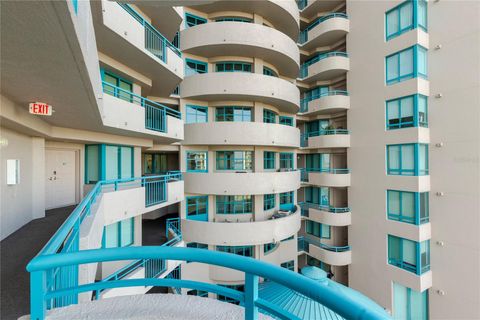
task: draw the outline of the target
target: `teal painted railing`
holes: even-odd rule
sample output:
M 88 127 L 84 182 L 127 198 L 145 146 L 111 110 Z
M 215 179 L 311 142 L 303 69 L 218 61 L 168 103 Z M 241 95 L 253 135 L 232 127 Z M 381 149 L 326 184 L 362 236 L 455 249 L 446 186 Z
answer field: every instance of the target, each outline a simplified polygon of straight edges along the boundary
M 104 81 L 102 82 L 103 88 L 103 92 L 118 98 L 134 104 L 139 105 L 145 108 L 145 128 L 151 130 L 162 132 L 167 132 L 167 125 L 166 116 L 170 116 L 181 119 L 181 114 L 179 111 L 172 109 L 157 102 L 148 99 L 124 89 L 113 85 Z
M 62 225 L 44 247 L 38 254 L 37 257 L 66 253 L 79 252 L 79 237 L 80 227 L 84 219 L 92 213 L 92 208 L 96 203 L 100 194 L 104 191 L 115 191 L 133 187 L 140 187 L 150 180 L 161 181 L 164 185 L 168 182 L 182 179 L 181 173 L 175 172 L 160 176 L 152 176 L 137 178 L 129 178 L 97 182 L 87 195 L 81 201 Z M 73 286 L 78 285 L 78 266 L 70 265 L 66 265 L 61 267 L 49 270 L 45 281 L 40 284 L 50 290 L 61 290 L 68 286 Z M 77 296 L 67 294 L 60 297 L 50 299 L 44 307 L 48 309 L 68 305 L 77 302 Z M 146 191 L 146 198 L 158 203 L 162 201 L 166 201 L 165 193 L 159 193 L 157 198 L 149 194 L 148 188 Z M 37 284 L 32 283 L 31 292 L 32 299 L 37 299 L 37 293 L 34 289 Z M 166 190 L 166 185 L 162 190 Z
M 201 249 L 185 248 L 162 246 L 151 246 L 149 247 L 129 247 L 88 250 L 70 253 L 61 253 L 50 255 L 41 255 L 36 257 L 28 264 L 27 269 L 31 274 L 31 319 L 38 320 L 45 319 L 48 301 L 69 296 L 77 297 L 80 292 L 94 292 L 114 288 L 120 288 L 140 286 L 156 286 L 193 289 L 210 292 L 238 300 L 245 309 L 245 319 L 250 320 L 258 319 L 259 309 L 281 319 L 299 319 L 299 318 L 275 304 L 260 298 L 258 294 L 259 279 L 263 278 L 280 284 L 321 304 L 347 319 L 385 319 L 386 316 L 354 299 L 343 292 L 317 282 L 304 276 L 269 263 L 237 255 Z M 245 273 L 245 288 L 243 292 L 213 284 L 194 281 L 169 278 L 151 278 L 116 280 L 78 285 L 78 283 L 69 283 L 61 289 L 51 288 L 46 285 L 51 277 L 50 270 L 79 265 L 112 261 L 139 260 L 145 259 L 189 261 L 224 267 L 236 270 Z
M 324 59 L 331 57 L 348 57 L 348 53 L 344 52 L 339 52 L 336 51 L 332 52 L 320 53 L 313 58 L 308 60 L 308 61 L 301 65 L 300 70 L 300 78 L 304 78 L 308 76 L 308 67 Z
M 350 134 L 350 131 L 346 129 L 330 129 L 326 130 L 322 130 L 306 133 L 302 133 L 300 136 L 300 146 L 303 147 L 308 147 L 308 140 L 310 137 L 326 135 Z
M 344 13 L 332 13 L 325 15 L 317 19 L 307 27 L 307 28 L 300 32 L 299 43 L 302 44 L 308 41 L 309 40 L 308 36 L 308 32 L 324 21 L 334 18 L 341 18 L 348 19 L 348 16 Z
M 303 210 L 307 210 L 307 212 L 309 208 L 313 208 L 319 210 L 328 212 L 333 213 L 344 213 L 349 212 L 351 211 L 349 207 L 335 207 L 328 205 L 324 205 L 306 202 L 300 202 L 298 203 L 302 209 Z
M 348 91 L 342 90 L 330 90 L 330 91 L 319 94 L 315 94 L 300 100 L 300 113 L 308 112 L 308 102 L 324 97 L 329 96 L 337 96 L 335 95 L 347 96 L 349 95 Z
M 145 28 L 145 48 L 161 60 L 166 63 L 167 61 L 167 57 L 166 50 L 167 48 L 173 51 L 177 55 L 181 58 L 181 52 L 171 43 L 156 29 L 149 22 L 144 19 L 142 15 L 137 12 L 131 5 L 124 3 L 117 3 Z
M 325 244 L 320 242 L 319 240 L 307 237 L 298 237 L 298 248 L 302 248 L 303 249 L 298 251 L 303 251 L 308 252 L 308 245 L 311 244 L 323 249 L 334 252 L 344 252 L 349 251 L 351 250 L 350 246 L 334 246 Z

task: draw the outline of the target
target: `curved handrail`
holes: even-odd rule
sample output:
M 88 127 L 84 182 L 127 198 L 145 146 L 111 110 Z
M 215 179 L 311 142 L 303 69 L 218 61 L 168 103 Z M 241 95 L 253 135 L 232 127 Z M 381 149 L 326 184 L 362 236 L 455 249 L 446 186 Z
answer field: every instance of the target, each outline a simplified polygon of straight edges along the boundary
M 314 28 L 321 23 L 327 20 L 334 18 L 341 18 L 348 19 L 348 15 L 344 13 L 338 12 L 333 12 L 335 13 L 330 13 L 325 15 L 318 18 L 310 24 L 303 30 L 300 32 L 299 43 L 302 44 L 308 41 L 308 31 Z
M 335 246 L 329 245 L 322 243 L 318 240 L 306 237 L 298 237 L 298 242 L 304 241 L 305 242 L 309 244 L 312 244 L 316 246 L 332 252 L 346 252 L 351 250 L 351 248 L 349 245 L 345 246 Z
M 298 202 L 299 206 L 303 209 L 308 208 L 312 208 L 332 213 L 344 213 L 351 212 L 351 209 L 348 207 L 336 207 L 328 205 L 324 205 L 306 202 Z
M 32 273 L 32 285 L 41 283 L 50 269 L 74 265 L 122 260 L 145 259 L 162 259 L 199 262 L 239 270 L 245 273 L 246 289 L 244 294 L 246 318 L 257 312 L 258 282 L 259 276 L 276 282 L 302 294 L 318 302 L 347 319 L 384 319 L 385 317 L 374 310 L 368 308 L 340 292 L 328 286 L 324 286 L 315 281 L 296 273 L 265 262 L 246 257 L 224 253 L 200 249 L 151 246 L 152 247 L 131 247 L 87 250 L 71 253 L 36 256 L 27 266 L 27 270 Z M 50 293 L 41 291 L 32 296 L 32 308 L 38 310 L 39 306 L 44 308 L 44 300 Z M 103 284 L 111 286 L 118 284 L 117 280 Z M 124 281 L 136 281 L 132 286 L 140 285 L 137 280 L 123 280 Z M 72 294 L 67 287 L 64 294 Z M 179 286 L 183 280 L 179 280 L 174 286 Z M 35 288 L 39 290 L 46 290 L 46 288 Z M 85 291 L 91 291 L 88 287 Z
M 348 53 L 339 51 L 332 51 L 330 52 L 320 53 L 308 60 L 300 66 L 300 78 L 304 78 L 308 76 L 308 67 L 326 58 L 339 56 L 340 57 L 344 57 L 348 58 Z

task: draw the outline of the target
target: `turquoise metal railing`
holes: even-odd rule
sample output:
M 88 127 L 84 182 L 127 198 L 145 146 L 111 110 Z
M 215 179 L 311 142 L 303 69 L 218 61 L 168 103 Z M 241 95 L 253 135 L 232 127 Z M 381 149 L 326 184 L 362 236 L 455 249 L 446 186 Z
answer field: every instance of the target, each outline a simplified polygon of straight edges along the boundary
M 305 98 L 300 99 L 300 113 L 308 112 L 308 102 L 324 97 L 329 96 L 337 96 L 335 95 L 347 96 L 349 95 L 348 91 L 344 90 L 329 90 L 331 91 L 320 93 L 322 94 L 315 94 Z
M 137 178 L 131 178 L 103 181 L 99 181 L 82 200 L 72 212 L 62 225 L 44 247 L 38 254 L 37 257 L 65 253 L 79 252 L 79 237 L 80 227 L 84 219 L 91 214 L 92 206 L 94 206 L 100 194 L 105 191 L 115 191 L 127 188 L 143 186 L 145 182 L 154 179 L 161 179 L 165 184 L 168 182 L 182 179 L 181 173 L 175 172 L 160 176 L 153 176 Z M 40 284 L 50 290 L 61 290 L 66 287 L 78 285 L 78 266 L 70 265 L 66 265 L 58 268 L 49 269 L 45 283 Z M 47 309 L 68 305 L 77 302 L 77 296 L 67 294 L 60 297 L 50 299 L 46 305 Z M 37 297 L 37 291 L 31 291 L 32 299 Z M 146 199 L 155 197 L 150 197 L 146 188 Z M 32 289 L 36 286 L 33 282 Z
M 318 172 L 322 173 L 341 174 L 346 174 L 350 173 L 350 169 L 346 168 L 305 168 L 303 169 L 307 172 Z
M 308 147 L 308 140 L 310 137 L 326 135 L 350 134 L 350 131 L 346 129 L 330 129 L 326 130 L 322 130 L 306 133 L 302 133 L 300 136 L 300 146 L 303 147 Z
M 308 182 L 309 178 L 308 180 L 308 170 L 307 172 L 306 168 L 301 168 L 299 169 L 301 172 L 301 182 Z
M 181 58 L 181 52 L 171 43 L 157 30 L 136 11 L 131 5 L 124 3 L 117 3 L 145 28 L 145 48 L 161 60 L 166 63 L 167 61 L 167 57 L 166 50 L 167 48 L 171 50 Z
M 308 67 L 324 59 L 331 57 L 348 57 L 348 53 L 344 52 L 340 52 L 334 51 L 333 52 L 329 52 L 317 54 L 314 58 L 308 60 L 308 61 L 301 65 L 300 70 L 300 78 L 304 78 L 308 76 Z
M 148 99 L 124 89 L 113 85 L 104 81 L 102 83 L 104 93 L 108 94 L 131 103 L 145 107 L 145 128 L 156 131 L 163 132 L 167 132 L 167 125 L 166 116 L 170 116 L 181 119 L 181 114 L 179 111 L 172 109 L 157 102 Z
M 350 251 L 352 247 L 348 246 L 335 246 L 329 245 L 322 243 L 318 240 L 312 238 L 306 237 L 298 237 L 298 248 L 301 248 L 305 250 L 298 250 L 308 252 L 308 245 L 311 244 L 326 250 L 328 251 L 337 252 L 343 252 Z
M 351 211 L 349 207 L 335 207 L 328 205 L 324 205 L 306 202 L 300 202 L 298 203 L 302 209 L 303 210 L 307 210 L 310 208 L 319 209 L 317 210 L 326 211 L 332 213 L 344 213 L 349 212 Z
M 239 301 L 245 308 L 245 319 L 250 320 L 258 319 L 259 309 L 281 319 L 300 319 L 286 310 L 273 303 L 260 298 L 258 294 L 259 279 L 264 278 L 282 285 L 323 305 L 342 317 L 349 319 L 385 319 L 385 315 L 355 299 L 343 292 L 322 284 L 299 274 L 269 263 L 237 255 L 201 249 L 185 248 L 162 246 L 138 247 L 130 247 L 88 250 L 71 253 L 64 253 L 37 256 L 28 264 L 27 269 L 31 274 L 31 319 L 38 320 L 45 319 L 47 302 L 53 299 L 61 298 L 67 295 L 76 296 L 83 292 L 91 292 L 114 288 L 142 286 L 156 286 L 202 290 L 225 296 Z M 151 259 L 185 261 L 190 261 L 223 267 L 237 270 L 245 274 L 245 288 L 243 292 L 213 284 L 194 281 L 169 278 L 152 278 L 117 280 L 102 282 L 68 285 L 60 289 L 52 289 L 45 285 L 50 277 L 49 270 L 61 268 L 67 266 L 78 266 L 83 264 L 144 259 Z
M 328 14 L 318 18 L 305 29 L 304 30 L 300 32 L 299 43 L 302 44 L 308 41 L 308 32 L 324 21 L 334 18 L 341 18 L 348 19 L 348 16 L 344 13 L 332 13 Z

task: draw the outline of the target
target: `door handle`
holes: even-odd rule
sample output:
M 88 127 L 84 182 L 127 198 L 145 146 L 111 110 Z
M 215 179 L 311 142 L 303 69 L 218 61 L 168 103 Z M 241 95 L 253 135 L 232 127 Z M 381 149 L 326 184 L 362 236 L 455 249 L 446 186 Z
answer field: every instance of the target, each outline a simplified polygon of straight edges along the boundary
M 52 177 L 49 177 L 50 182 L 52 179 Z

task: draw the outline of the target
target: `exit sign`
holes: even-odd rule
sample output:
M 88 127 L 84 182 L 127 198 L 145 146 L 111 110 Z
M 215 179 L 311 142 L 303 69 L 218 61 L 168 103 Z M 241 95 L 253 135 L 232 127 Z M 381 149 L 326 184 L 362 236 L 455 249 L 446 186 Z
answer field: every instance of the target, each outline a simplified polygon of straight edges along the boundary
M 30 103 L 29 106 L 29 111 L 31 114 L 42 115 L 51 116 L 53 111 L 53 110 L 52 106 L 45 103 L 37 102 L 33 103 Z

